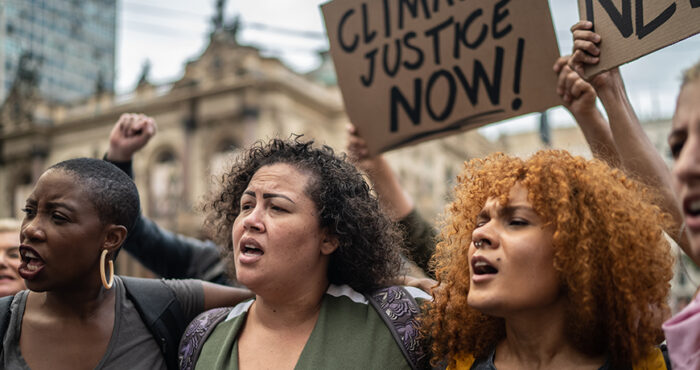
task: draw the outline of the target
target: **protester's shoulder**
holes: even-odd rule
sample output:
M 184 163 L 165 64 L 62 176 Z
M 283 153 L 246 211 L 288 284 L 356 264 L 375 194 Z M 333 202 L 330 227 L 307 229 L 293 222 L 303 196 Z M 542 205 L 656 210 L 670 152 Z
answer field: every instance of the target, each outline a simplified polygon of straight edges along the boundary
M 167 286 L 174 291 L 178 292 L 187 291 L 198 290 L 198 291 L 203 289 L 202 281 L 197 279 L 158 279 Z

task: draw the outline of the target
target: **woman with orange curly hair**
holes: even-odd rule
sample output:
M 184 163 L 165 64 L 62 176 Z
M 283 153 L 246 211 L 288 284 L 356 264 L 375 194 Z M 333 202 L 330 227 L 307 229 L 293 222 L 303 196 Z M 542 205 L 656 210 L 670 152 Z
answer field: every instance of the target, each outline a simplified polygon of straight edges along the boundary
M 423 322 L 425 334 L 432 338 L 433 362 L 447 361 L 450 368 L 479 369 L 567 368 L 596 369 L 628 368 L 638 364 L 664 366 L 664 360 L 655 346 L 663 340 L 662 323 L 669 313 L 666 303 L 673 262 L 662 228 L 670 219 L 651 203 L 652 192 L 600 161 L 574 157 L 563 151 L 541 151 L 526 160 L 499 154 L 468 162 L 457 187 L 434 259 L 439 284 Z

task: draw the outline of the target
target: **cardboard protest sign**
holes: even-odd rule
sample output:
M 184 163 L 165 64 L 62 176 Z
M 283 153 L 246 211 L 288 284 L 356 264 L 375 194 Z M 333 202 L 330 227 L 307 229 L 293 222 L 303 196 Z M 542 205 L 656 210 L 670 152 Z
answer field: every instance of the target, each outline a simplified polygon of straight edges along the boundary
M 374 154 L 531 112 L 541 111 L 560 104 L 556 91 L 557 78 L 551 69 L 559 53 L 547 0 L 512 1 L 508 0 L 335 0 L 322 6 L 333 59 L 348 115 L 368 144 L 370 151 Z
M 616 67 L 691 36 L 700 32 L 700 0 L 578 0 L 580 18 L 592 21 L 594 25 L 594 31 L 601 35 L 600 52 L 600 62 L 594 66 L 590 66 L 585 69 L 585 77 L 590 77 L 600 72 Z

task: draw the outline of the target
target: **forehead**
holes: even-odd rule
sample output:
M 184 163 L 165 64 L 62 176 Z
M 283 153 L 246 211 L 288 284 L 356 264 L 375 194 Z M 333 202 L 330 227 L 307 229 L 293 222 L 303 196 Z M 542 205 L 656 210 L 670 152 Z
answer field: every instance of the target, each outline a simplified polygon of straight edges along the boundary
M 89 207 L 94 208 L 86 188 L 82 183 L 81 179 L 77 177 L 74 173 L 60 169 L 50 169 L 40 176 L 29 198 L 36 201 L 64 202 L 85 207 Z
M 257 170 L 251 179 L 247 188 L 253 190 L 257 189 L 270 190 L 285 191 L 302 192 L 306 189 L 310 176 L 309 174 L 289 164 L 283 163 L 277 163 L 264 166 Z
M 499 196 L 488 198 L 483 207 L 484 209 L 489 208 L 501 208 L 507 205 L 532 206 L 528 199 L 528 192 L 527 188 L 520 183 L 517 183 L 509 190 L 507 200 L 507 204 L 502 204 Z
M 700 112 L 700 80 L 692 82 L 685 85 L 681 90 L 678 97 L 676 109 L 673 117 L 672 124 L 674 128 L 688 125 L 688 120 L 693 119 L 693 115 L 697 117 Z

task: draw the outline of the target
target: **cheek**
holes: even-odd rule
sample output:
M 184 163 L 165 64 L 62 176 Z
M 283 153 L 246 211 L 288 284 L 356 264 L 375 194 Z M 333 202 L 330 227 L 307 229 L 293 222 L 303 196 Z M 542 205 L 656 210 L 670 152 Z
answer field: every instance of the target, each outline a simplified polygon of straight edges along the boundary
M 12 271 L 18 271 L 19 266 L 21 262 L 21 260 L 19 259 L 15 259 L 8 261 L 8 265 L 14 270 Z

